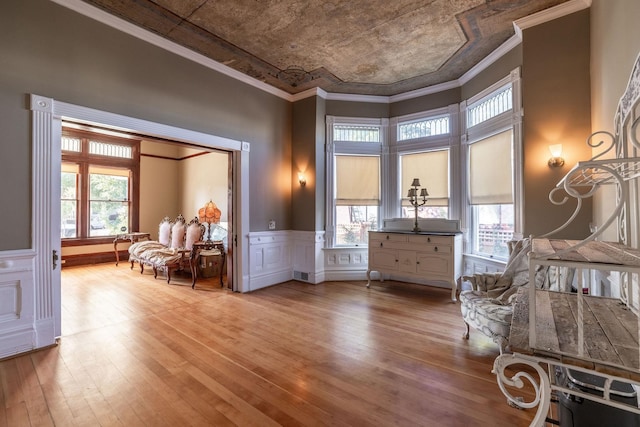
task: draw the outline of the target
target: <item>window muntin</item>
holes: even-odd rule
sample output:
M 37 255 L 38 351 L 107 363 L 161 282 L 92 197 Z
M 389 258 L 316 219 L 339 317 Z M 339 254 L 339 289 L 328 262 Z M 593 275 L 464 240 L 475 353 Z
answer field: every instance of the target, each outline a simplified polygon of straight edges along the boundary
M 509 83 L 496 91 L 472 104 L 467 109 L 467 127 L 469 128 L 489 120 L 513 108 L 513 91 L 512 84 Z
M 381 136 L 381 131 L 379 126 L 358 125 L 336 124 L 333 127 L 333 138 L 334 142 L 354 142 L 375 143 L 379 143 L 382 141 Z
M 399 122 L 397 128 L 397 141 L 403 141 L 429 137 L 432 136 L 442 135 L 450 133 L 450 122 L 449 115 L 426 118 L 403 122 Z
M 400 201 L 402 218 L 415 218 L 415 209 L 406 197 L 411 184 L 414 178 L 418 178 L 423 188 L 427 189 L 429 196 L 426 204 L 418 208 L 418 216 L 422 218 L 448 218 L 449 210 L 449 148 L 424 152 L 400 154 Z
M 119 144 L 115 144 L 92 140 L 89 140 L 89 154 L 96 155 L 112 157 L 131 159 L 133 156 L 133 148 L 130 146 Z
M 64 136 L 62 136 L 61 141 L 61 150 L 64 151 L 80 152 L 81 150 L 81 139 L 76 137 Z
M 98 239 L 116 235 L 124 230 L 131 230 L 138 227 L 138 203 L 132 195 L 138 194 L 137 188 L 139 180 L 139 141 L 103 135 L 75 128 L 63 127 L 62 141 L 61 200 L 61 237 L 64 243 L 72 238 L 80 243 L 85 239 Z

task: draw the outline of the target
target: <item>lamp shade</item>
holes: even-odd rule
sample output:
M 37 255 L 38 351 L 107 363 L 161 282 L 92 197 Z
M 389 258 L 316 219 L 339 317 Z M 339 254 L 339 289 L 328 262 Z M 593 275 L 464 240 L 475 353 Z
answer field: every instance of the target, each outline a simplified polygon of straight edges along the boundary
M 562 144 L 552 144 L 554 145 L 549 145 L 549 150 L 552 156 L 552 157 L 556 158 L 558 157 L 562 157 Z

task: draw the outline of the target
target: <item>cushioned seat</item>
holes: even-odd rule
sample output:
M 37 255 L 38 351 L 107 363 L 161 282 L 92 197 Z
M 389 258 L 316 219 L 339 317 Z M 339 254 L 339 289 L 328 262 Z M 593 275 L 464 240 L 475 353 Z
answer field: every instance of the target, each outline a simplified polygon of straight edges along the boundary
M 487 297 L 487 293 L 483 291 L 472 290 L 461 292 L 460 297 L 462 315 L 467 325 L 471 324 L 475 328 L 494 340 L 503 349 L 506 347 L 510 330 L 513 310 L 511 304 L 506 305 L 496 304 L 495 300 Z M 465 336 L 468 337 L 468 331 Z
M 528 258 L 528 253 L 530 249 L 530 238 L 509 242 L 509 248 L 510 256 L 503 272 L 474 274 L 470 276 L 463 276 L 463 280 L 467 281 L 472 285 L 472 290 L 465 290 L 460 293 L 461 311 L 466 327 L 464 338 L 469 339 L 469 327 L 472 326 L 492 339 L 499 345 L 501 353 L 507 348 L 513 311 L 513 300 L 519 287 L 527 285 L 529 281 Z
M 197 217 L 186 224 L 183 216 L 179 215 L 173 223 L 166 216 L 160 224 L 158 241 L 142 241 L 132 244 L 129 249 L 131 269 L 136 261 L 140 264 L 142 273 L 145 265 L 152 266 L 155 278 L 159 270 L 166 273 L 167 283 L 170 282 L 172 272 L 178 270 L 191 270 L 192 250 L 194 243 L 202 239 L 204 232 L 204 226 L 200 224 Z

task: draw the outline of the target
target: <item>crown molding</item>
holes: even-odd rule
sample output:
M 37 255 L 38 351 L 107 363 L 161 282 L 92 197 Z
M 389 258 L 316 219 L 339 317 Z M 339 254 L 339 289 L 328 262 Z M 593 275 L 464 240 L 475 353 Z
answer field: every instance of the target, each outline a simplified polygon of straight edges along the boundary
M 315 87 L 304 91 L 290 96 L 289 101 L 294 102 L 314 96 L 318 96 L 318 97 L 326 99 L 327 95 L 326 91 L 318 87 Z
M 590 7 L 591 5 L 591 0 L 572 0 L 517 20 L 513 22 L 514 28 L 517 36 L 522 40 L 522 30 L 562 17 Z
M 101 10 L 81 0 L 50 0 L 53 2 L 97 21 L 213 70 L 246 84 L 290 102 L 294 102 L 314 96 L 329 100 L 354 102 L 383 103 L 387 104 L 420 97 L 460 87 L 479 74 L 522 41 L 522 30 L 591 7 L 591 0 L 572 0 L 515 21 L 513 23 L 516 34 L 509 39 L 459 78 L 454 80 L 390 96 L 382 96 L 339 93 L 330 93 L 320 88 L 313 88 L 293 95 L 247 75 L 185 47 Z
M 280 89 L 274 87 L 231 68 L 225 65 L 187 48 L 140 27 L 130 23 L 122 19 L 110 14 L 80 0 L 50 0 L 53 2 L 123 32 L 199 64 L 244 83 L 264 91 L 281 98 L 291 101 L 292 95 Z
M 401 101 L 415 98 L 436 93 L 451 89 L 453 89 L 461 86 L 458 80 L 454 80 L 445 82 L 438 84 L 429 86 L 411 91 L 395 95 L 389 97 L 390 102 L 397 102 Z
M 326 99 L 329 100 L 356 102 L 379 103 L 384 103 L 388 104 L 390 102 L 388 96 L 364 95 L 355 94 L 337 93 L 327 93 Z
M 462 86 L 478 75 L 488 67 L 521 43 L 521 37 L 514 35 L 478 63 L 458 79 L 459 85 Z

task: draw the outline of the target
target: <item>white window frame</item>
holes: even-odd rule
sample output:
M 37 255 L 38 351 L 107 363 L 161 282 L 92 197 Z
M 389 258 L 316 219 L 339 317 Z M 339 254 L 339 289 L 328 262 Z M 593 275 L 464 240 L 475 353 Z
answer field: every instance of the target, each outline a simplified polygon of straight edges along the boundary
M 325 244 L 327 248 L 346 247 L 342 245 L 336 245 L 336 211 L 334 178 L 335 178 L 334 155 L 371 155 L 380 156 L 381 201 L 378 210 L 378 230 L 382 223 L 385 188 L 387 186 L 386 173 L 389 158 L 384 154 L 388 152 L 388 119 L 327 116 L 326 121 L 326 215 Z M 337 124 L 360 126 L 375 126 L 380 128 L 380 142 L 354 142 L 334 141 L 334 126 Z M 362 247 L 367 245 L 358 245 Z
M 522 239 L 524 206 L 523 202 L 523 178 L 522 162 L 523 158 L 522 139 L 522 118 L 523 114 L 521 97 L 520 78 L 520 69 L 517 68 L 504 78 L 460 104 L 460 117 L 463 130 L 461 137 L 462 147 L 460 161 L 462 173 L 461 191 L 463 215 L 461 219 L 461 227 L 466 233 L 464 251 L 465 255 L 483 256 L 474 252 L 472 209 L 468 199 L 469 159 L 469 146 L 473 143 L 504 131 L 513 129 L 513 163 L 514 239 Z M 512 85 L 512 108 L 509 110 L 468 128 L 466 127 L 468 111 L 494 94 L 508 84 Z
M 459 128 L 458 105 L 454 104 L 446 107 L 390 118 L 390 157 L 394 160 L 390 162 L 392 167 L 388 171 L 388 180 L 393 183 L 392 188 L 392 193 L 386 195 L 383 202 L 384 218 L 397 218 L 401 216 L 402 205 L 401 200 L 404 196 L 401 192 L 402 184 L 399 180 L 400 168 L 400 156 L 406 154 L 412 154 L 440 150 L 449 150 L 449 200 L 448 211 L 449 219 L 458 219 L 460 213 L 457 193 L 455 189 L 460 187 L 457 177 L 461 176 L 459 170 Z M 449 118 L 449 133 L 398 141 L 399 126 L 405 123 L 441 118 L 446 116 Z M 424 187 L 428 188 L 428 183 L 421 183 Z

